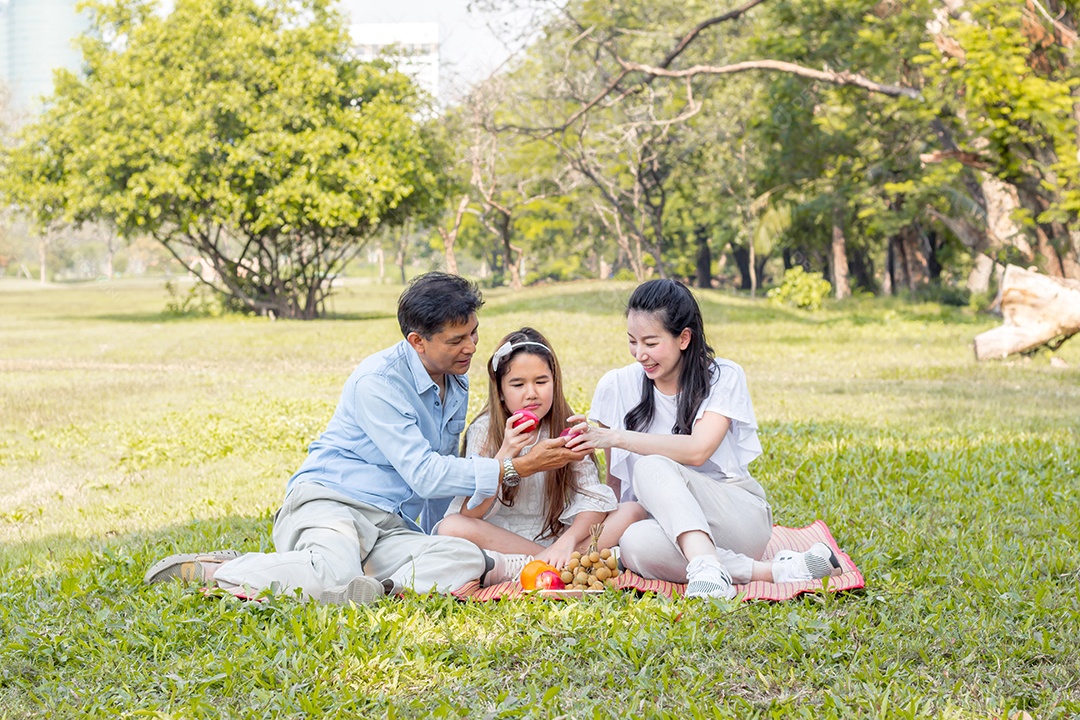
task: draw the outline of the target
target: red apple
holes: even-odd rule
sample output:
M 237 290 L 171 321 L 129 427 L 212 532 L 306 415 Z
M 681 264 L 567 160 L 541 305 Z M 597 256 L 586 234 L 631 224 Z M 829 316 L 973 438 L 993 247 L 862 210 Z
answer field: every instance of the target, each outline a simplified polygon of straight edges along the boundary
M 516 428 L 523 423 L 529 420 L 532 420 L 534 424 L 529 430 L 529 432 L 533 432 L 539 428 L 539 418 L 532 412 L 528 410 L 519 410 L 516 414 L 521 416 L 513 423 L 512 427 Z
M 560 437 L 567 437 L 572 438 L 582 434 L 582 431 L 577 431 L 572 427 L 567 427 L 560 433 Z
M 543 590 L 560 590 L 565 589 L 565 585 L 558 573 L 554 571 L 548 570 L 537 575 L 536 580 L 536 589 Z

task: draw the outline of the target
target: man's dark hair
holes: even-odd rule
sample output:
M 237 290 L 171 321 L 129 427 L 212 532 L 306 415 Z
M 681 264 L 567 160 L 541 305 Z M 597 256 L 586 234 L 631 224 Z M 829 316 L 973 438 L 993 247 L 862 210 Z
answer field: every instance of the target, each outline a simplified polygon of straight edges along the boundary
M 440 332 L 446 325 L 466 323 L 470 316 L 477 312 L 485 302 L 477 285 L 459 276 L 438 272 L 431 272 L 415 277 L 400 296 L 398 304 L 398 320 L 403 336 L 407 337 L 412 331 L 427 339 Z

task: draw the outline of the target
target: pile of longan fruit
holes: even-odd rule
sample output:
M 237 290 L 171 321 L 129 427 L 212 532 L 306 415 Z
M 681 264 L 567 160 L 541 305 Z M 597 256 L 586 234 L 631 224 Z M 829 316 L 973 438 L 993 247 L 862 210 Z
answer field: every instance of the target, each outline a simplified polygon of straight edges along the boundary
M 567 589 L 584 590 L 602 590 L 606 587 L 615 587 L 615 579 L 619 574 L 616 556 L 608 548 L 598 549 L 597 541 L 604 525 L 600 524 L 591 528 L 592 542 L 585 553 L 574 551 L 568 563 L 561 571 L 560 576 Z
M 615 579 L 618 575 L 617 559 L 608 548 L 598 551 L 594 550 L 585 554 L 575 551 L 567 564 L 561 572 L 561 577 L 567 589 L 594 590 L 602 590 L 606 587 L 615 587 Z

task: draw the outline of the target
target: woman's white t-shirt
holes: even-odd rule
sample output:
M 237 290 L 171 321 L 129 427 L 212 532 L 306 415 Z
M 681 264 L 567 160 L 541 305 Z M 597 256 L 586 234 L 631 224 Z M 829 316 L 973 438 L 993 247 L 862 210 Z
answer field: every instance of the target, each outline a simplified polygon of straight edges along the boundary
M 765 492 L 748 470 L 749 463 L 763 453 L 757 434 L 757 426 L 744 371 L 739 365 L 726 359 L 715 358 L 713 382 L 709 393 L 696 411 L 695 422 L 706 412 L 714 412 L 731 420 L 730 428 L 712 456 L 702 465 L 689 467 L 716 480 L 736 485 L 765 500 Z M 625 415 L 641 401 L 645 372 L 639 362 L 605 373 L 597 385 L 589 414 L 589 419 L 611 428 L 625 429 Z M 671 434 L 676 422 L 678 396 L 665 395 L 652 387 L 655 410 L 652 423 L 643 431 L 652 434 Z M 611 448 L 609 474 L 621 480 L 621 501 L 635 500 L 632 485 L 634 463 L 641 456 L 619 448 Z
M 545 523 L 545 502 L 544 485 L 548 479 L 548 471 L 522 478 L 513 506 L 508 507 L 496 499 L 484 518 L 488 522 L 524 537 L 546 547 L 551 545 L 556 538 L 539 538 Z M 609 513 L 617 508 L 617 502 L 613 490 L 600 482 L 596 464 L 589 459 L 573 463 L 572 468 L 577 484 L 583 490 L 571 497 L 560 515 L 560 522 L 568 528 L 579 513 L 589 511 Z M 486 413 L 476 418 L 466 432 L 466 457 L 485 455 L 482 450 L 488 434 L 490 416 Z M 458 497 L 451 502 L 446 514 L 459 513 L 464 503 L 464 498 Z M 539 440 L 547 439 L 548 433 L 546 427 L 542 425 Z M 527 454 L 528 448 L 521 454 Z

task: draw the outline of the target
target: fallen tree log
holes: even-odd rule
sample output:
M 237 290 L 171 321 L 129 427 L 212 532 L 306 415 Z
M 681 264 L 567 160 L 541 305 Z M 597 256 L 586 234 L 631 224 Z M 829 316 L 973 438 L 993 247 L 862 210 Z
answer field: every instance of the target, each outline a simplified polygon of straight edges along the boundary
M 1080 332 L 1080 281 L 1052 277 L 1011 265 L 1006 268 L 1001 282 L 1000 305 L 1004 321 L 1002 326 L 980 334 L 974 340 L 976 360 L 1001 359 L 1011 354 L 1029 351 L 1045 345 L 1055 348 L 1070 337 Z

